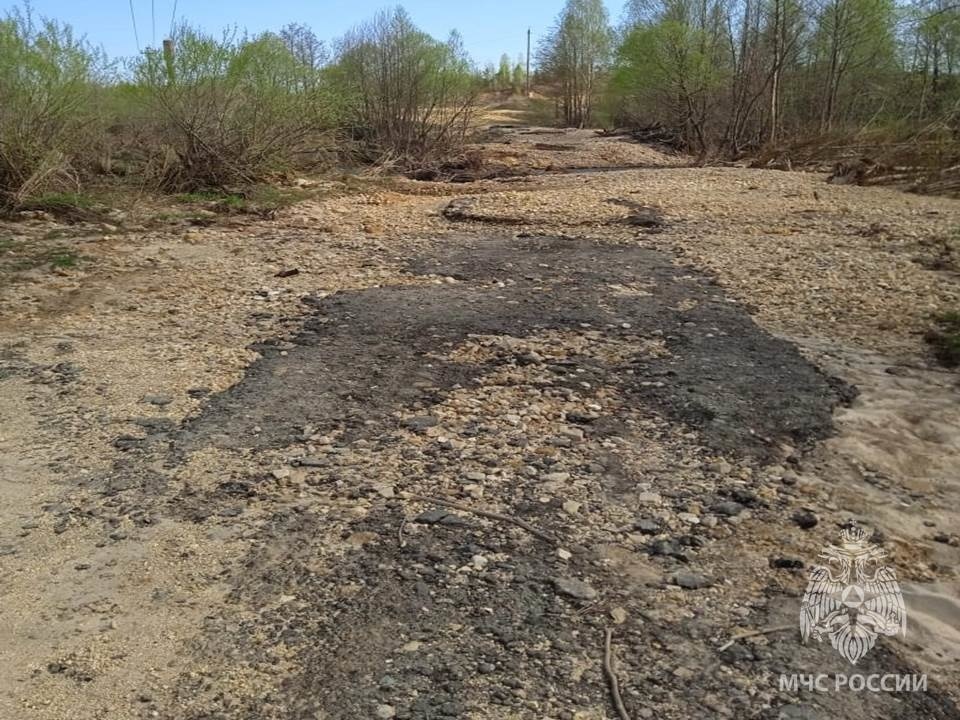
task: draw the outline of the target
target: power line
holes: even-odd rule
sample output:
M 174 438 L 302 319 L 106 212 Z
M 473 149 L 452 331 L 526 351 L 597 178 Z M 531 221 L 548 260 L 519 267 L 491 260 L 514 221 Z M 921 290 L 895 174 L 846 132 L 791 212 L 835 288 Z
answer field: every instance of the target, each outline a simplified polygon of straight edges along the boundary
M 155 4 L 155 0 L 151 0 L 151 23 L 152 37 L 151 41 L 154 46 L 156 45 L 156 23 Z
M 141 49 L 138 33 L 133 4 L 133 0 L 129 0 L 129 5 L 131 18 L 135 37 L 135 40 L 137 47 L 139 53 Z

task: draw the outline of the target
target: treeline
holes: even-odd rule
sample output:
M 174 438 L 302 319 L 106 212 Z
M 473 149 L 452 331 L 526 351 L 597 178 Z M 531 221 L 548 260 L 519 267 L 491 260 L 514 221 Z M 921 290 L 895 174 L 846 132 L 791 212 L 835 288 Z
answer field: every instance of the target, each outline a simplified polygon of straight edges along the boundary
M 465 54 L 456 33 L 443 42 L 419 30 L 401 8 L 356 27 L 330 49 L 307 27 L 291 24 L 278 33 L 209 35 L 182 24 L 165 48 L 151 48 L 120 68 L 64 25 L 15 10 L 0 20 L 0 208 L 13 209 L 45 192 L 75 190 L 92 181 L 111 179 L 169 191 L 193 191 L 252 183 L 337 162 L 380 162 L 402 167 L 441 156 L 461 142 L 470 125 L 475 96 L 484 85 Z
M 873 131 L 893 137 L 922 133 L 941 139 L 947 152 L 960 141 L 960 4 L 953 0 L 710 0 L 632 0 L 621 28 L 612 29 L 601 0 L 569 0 L 555 27 L 539 48 L 540 69 L 559 92 L 563 122 L 571 125 L 604 123 L 634 126 L 662 126 L 684 147 L 698 153 L 740 154 L 786 141 Z

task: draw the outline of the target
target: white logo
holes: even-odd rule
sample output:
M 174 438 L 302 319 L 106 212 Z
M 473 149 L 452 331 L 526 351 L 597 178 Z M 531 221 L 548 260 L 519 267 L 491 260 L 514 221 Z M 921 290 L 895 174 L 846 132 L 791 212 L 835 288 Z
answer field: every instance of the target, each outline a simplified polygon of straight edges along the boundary
M 887 552 L 868 541 L 862 528 L 853 525 L 842 530 L 840 546 L 828 545 L 819 556 L 827 562 L 811 569 L 809 582 L 801 603 L 800 626 L 802 637 L 805 643 L 811 636 L 821 642 L 824 634 L 828 635 L 833 647 L 852 664 L 856 664 L 874 645 L 879 635 L 892 636 L 906 634 L 906 611 L 894 569 L 881 563 Z

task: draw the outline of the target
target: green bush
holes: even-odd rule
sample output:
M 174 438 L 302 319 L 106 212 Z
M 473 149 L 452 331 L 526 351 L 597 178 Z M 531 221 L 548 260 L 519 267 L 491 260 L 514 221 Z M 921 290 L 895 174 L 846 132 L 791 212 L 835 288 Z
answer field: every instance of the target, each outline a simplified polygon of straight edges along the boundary
M 82 171 L 92 160 L 91 148 L 95 148 L 101 125 L 93 98 L 99 73 L 106 67 L 103 59 L 82 40 L 75 38 L 69 27 L 50 20 L 34 18 L 30 12 L 15 9 L 0 20 L 0 209 L 17 208 L 31 195 L 50 189 L 77 189 Z
M 180 26 L 173 39 L 174 52 L 171 59 L 161 50 L 145 50 L 134 70 L 137 88 L 152 111 L 149 131 L 150 171 L 164 189 L 190 191 L 252 183 L 291 169 L 314 166 L 323 161 L 331 149 L 332 130 L 336 124 L 335 101 L 319 71 L 298 59 L 279 36 L 267 33 L 251 38 L 237 38 L 229 34 L 218 40 L 186 26 Z
M 933 347 L 936 357 L 941 364 L 947 367 L 960 367 L 960 311 L 950 311 L 940 315 L 935 319 L 937 327 L 927 334 L 927 340 Z
M 352 30 L 341 42 L 339 56 L 330 73 L 338 93 L 343 100 L 363 160 L 390 163 L 400 166 L 421 165 L 426 161 L 458 149 L 470 127 L 480 82 L 462 49 L 459 37 L 454 33 L 447 42 L 440 42 L 416 28 L 404 10 L 399 8 L 391 12 L 380 13 L 375 19 Z

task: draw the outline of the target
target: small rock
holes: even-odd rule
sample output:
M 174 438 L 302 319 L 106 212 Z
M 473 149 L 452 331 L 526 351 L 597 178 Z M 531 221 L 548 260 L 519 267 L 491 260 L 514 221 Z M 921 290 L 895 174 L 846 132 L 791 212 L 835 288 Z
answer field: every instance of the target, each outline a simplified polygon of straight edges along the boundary
M 559 593 L 578 599 L 587 600 L 593 600 L 598 596 L 598 592 L 591 586 L 585 582 L 572 578 L 558 577 L 552 579 L 554 586 Z
M 425 415 L 408 418 L 402 421 L 402 425 L 408 429 L 417 432 L 421 432 L 438 425 L 440 420 L 434 416 Z
M 682 570 L 675 573 L 670 578 L 671 583 L 685 589 L 701 589 L 713 586 L 713 581 L 702 574 L 691 571 Z
M 564 548 L 560 548 L 557 550 L 557 554 L 560 559 L 566 561 L 570 560 L 572 557 L 572 553 Z
M 800 569 L 804 568 L 804 562 L 800 559 L 784 557 L 775 557 L 770 559 L 769 563 L 771 568 L 778 569 Z
M 581 507 L 581 503 L 572 500 L 568 500 L 562 503 L 562 508 L 567 514 L 572 515 L 576 515 L 580 511 Z
M 718 474 L 724 476 L 728 475 L 733 471 L 733 466 L 728 462 L 724 460 L 719 460 L 709 465 L 709 469 Z
M 173 402 L 173 397 L 166 394 L 150 394 L 143 397 L 143 402 L 158 406 L 164 406 Z
M 422 513 L 417 516 L 414 521 L 418 523 L 430 525 L 439 523 L 450 514 L 448 511 L 437 508 Z
M 726 501 L 715 504 L 711 509 L 716 514 L 730 517 L 734 517 L 740 514 L 745 508 L 743 505 L 735 501 Z
M 377 706 L 375 713 L 377 718 L 381 720 L 392 720 L 396 715 L 396 710 L 392 705 L 382 704 Z
M 792 518 L 796 525 L 805 530 L 813 528 L 818 524 L 819 520 L 814 512 L 807 510 L 799 510 L 793 514 Z
M 623 624 L 626 620 L 628 616 L 627 612 L 624 608 L 620 607 L 616 607 L 610 611 L 610 615 L 616 624 Z
M 652 518 L 642 518 L 634 523 L 634 528 L 643 534 L 653 535 L 661 533 L 662 526 L 659 520 Z
M 689 560 L 688 555 L 680 543 L 673 539 L 662 539 L 654 542 L 648 547 L 648 551 L 651 555 L 656 556 L 671 557 L 686 562 Z

